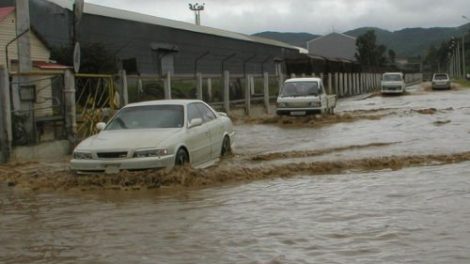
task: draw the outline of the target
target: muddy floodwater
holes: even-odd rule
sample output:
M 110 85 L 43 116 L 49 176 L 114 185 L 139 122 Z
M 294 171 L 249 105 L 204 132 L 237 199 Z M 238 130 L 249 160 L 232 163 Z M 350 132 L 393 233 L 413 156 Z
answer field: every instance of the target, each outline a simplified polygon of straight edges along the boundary
M 0 263 L 470 263 L 470 89 L 434 92 L 425 90 L 422 86 L 412 86 L 406 96 L 362 96 L 340 100 L 335 117 L 278 118 L 269 116 L 237 120 L 235 156 L 222 161 L 218 166 L 203 171 L 183 170 L 175 174 L 153 175 L 152 180 L 160 179 L 157 188 L 105 188 L 108 181 L 101 179 L 99 187 L 90 177 L 76 181 L 67 172 L 36 172 L 32 174 L 0 176 Z M 22 166 L 0 168 L 3 175 Z M 136 174 L 125 177 L 143 177 L 148 175 Z M 42 188 L 49 183 L 54 189 Z M 187 179 L 188 175 L 199 180 Z

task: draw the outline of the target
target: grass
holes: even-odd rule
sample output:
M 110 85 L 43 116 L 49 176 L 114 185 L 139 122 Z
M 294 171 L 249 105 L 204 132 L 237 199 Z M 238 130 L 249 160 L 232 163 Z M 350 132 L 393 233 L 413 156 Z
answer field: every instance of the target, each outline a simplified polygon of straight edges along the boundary
M 458 79 L 454 81 L 456 83 L 462 86 L 462 88 L 465 88 L 470 89 L 470 80 L 460 79 Z

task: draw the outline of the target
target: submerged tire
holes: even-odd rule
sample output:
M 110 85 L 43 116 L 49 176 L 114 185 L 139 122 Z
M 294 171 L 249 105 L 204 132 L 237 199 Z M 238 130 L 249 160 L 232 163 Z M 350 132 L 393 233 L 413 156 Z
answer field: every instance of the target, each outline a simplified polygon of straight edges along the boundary
M 221 152 L 221 156 L 223 157 L 231 153 L 231 147 L 230 138 L 227 136 L 225 136 L 222 143 Z
M 189 163 L 189 156 L 186 150 L 182 148 L 180 148 L 177 153 L 175 157 L 175 166 L 183 166 L 188 163 Z

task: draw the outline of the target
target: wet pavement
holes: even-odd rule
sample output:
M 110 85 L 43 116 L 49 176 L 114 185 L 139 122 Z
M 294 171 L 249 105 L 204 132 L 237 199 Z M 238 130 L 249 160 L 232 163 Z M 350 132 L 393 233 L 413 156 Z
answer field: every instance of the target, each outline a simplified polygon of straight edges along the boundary
M 65 174 L 49 170 L 37 172 L 23 185 L 20 178 L 14 178 L 16 187 L 0 186 L 0 263 L 470 263 L 470 106 L 470 89 L 434 92 L 425 91 L 421 86 L 413 86 L 407 96 L 377 96 L 348 98 L 340 101 L 334 118 L 281 118 L 269 117 L 247 120 L 237 125 L 237 144 L 234 157 L 225 160 L 216 167 L 203 171 L 184 170 L 157 176 L 166 180 L 177 179 L 180 184 L 166 186 L 164 181 L 159 182 L 159 188 L 134 191 L 100 189 L 104 183 L 100 178 L 100 185 L 90 179 L 72 180 Z M 76 188 L 51 190 L 38 188 L 54 181 L 58 186 L 84 186 L 93 182 L 93 189 Z M 14 168 L 19 171 L 39 165 L 19 164 Z M 23 187 L 38 187 L 37 192 Z M 143 183 L 153 182 L 154 178 L 147 178 Z M 191 175 L 199 180 L 190 180 Z

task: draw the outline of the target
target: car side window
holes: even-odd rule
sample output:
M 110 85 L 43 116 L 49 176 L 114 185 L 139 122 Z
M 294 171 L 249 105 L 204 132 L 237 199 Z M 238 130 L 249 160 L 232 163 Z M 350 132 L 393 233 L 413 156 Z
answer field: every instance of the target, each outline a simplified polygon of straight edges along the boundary
M 203 122 L 208 122 L 212 120 L 216 119 L 216 116 L 211 109 L 210 109 L 205 105 L 201 103 L 198 103 L 196 104 L 198 108 L 202 114 Z
M 188 107 L 187 111 L 188 113 L 188 119 L 187 117 L 188 122 L 192 122 L 190 121 L 195 118 L 200 118 L 204 120 L 202 115 L 201 114 L 201 113 L 196 105 L 197 104 L 191 103 L 193 104 L 189 104 Z

